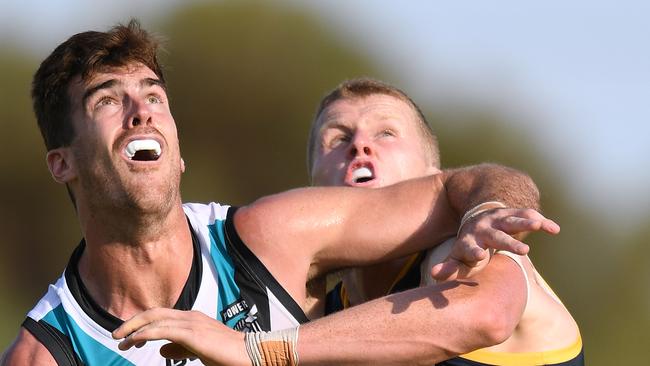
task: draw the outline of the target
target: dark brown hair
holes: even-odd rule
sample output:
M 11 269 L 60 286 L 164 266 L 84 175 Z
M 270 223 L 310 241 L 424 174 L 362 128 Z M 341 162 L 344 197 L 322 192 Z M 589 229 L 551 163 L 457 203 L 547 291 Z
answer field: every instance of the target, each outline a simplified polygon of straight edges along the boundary
M 72 79 L 79 76 L 85 81 L 98 72 L 104 72 L 112 68 L 122 67 L 135 63 L 140 63 L 151 69 L 164 84 L 163 71 L 157 60 L 158 41 L 142 28 L 137 20 L 131 20 L 128 25 L 118 25 L 106 32 L 88 31 L 74 35 L 56 48 L 41 64 L 34 76 L 32 84 L 32 97 L 34 110 L 41 133 L 48 151 L 63 146 L 68 146 L 74 138 L 74 129 L 69 117 L 71 103 L 69 99 L 68 88 Z

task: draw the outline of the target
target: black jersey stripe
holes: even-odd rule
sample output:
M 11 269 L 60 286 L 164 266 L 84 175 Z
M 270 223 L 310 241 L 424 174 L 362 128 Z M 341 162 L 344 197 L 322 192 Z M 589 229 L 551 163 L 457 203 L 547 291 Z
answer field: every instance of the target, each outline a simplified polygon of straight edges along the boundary
M 233 220 L 237 207 L 230 207 L 228 211 L 225 226 L 226 241 L 229 248 L 231 248 L 236 258 L 240 257 L 242 268 L 247 271 L 251 278 L 258 282 L 262 288 L 268 287 L 281 303 L 299 323 L 303 324 L 309 321 L 303 310 L 275 278 L 258 258 L 246 245 L 241 239 L 235 228 Z
M 35 321 L 34 319 L 27 317 L 21 326 L 28 331 L 42 344 L 46 347 L 56 362 L 60 366 L 83 366 L 84 364 L 78 357 L 74 351 L 73 345 L 67 336 L 51 325 L 43 321 Z
M 67 285 L 72 295 L 83 311 L 86 314 L 95 322 L 108 331 L 112 332 L 122 324 L 123 320 L 116 317 L 105 310 L 98 304 L 94 300 L 85 286 L 79 273 L 78 267 L 79 261 L 86 245 L 84 238 L 74 251 L 65 270 L 65 276 Z M 195 233 L 192 229 L 188 218 L 188 225 L 192 236 L 193 252 L 192 266 L 187 280 L 174 308 L 178 310 L 191 310 L 194 303 L 197 297 L 201 282 L 202 276 L 202 259 L 200 245 Z

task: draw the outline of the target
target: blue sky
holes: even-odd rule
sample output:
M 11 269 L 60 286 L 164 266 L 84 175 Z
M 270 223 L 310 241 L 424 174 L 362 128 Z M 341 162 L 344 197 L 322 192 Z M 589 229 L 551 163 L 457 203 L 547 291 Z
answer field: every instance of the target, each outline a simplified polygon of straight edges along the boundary
M 612 219 L 620 216 L 633 217 L 650 212 L 650 142 L 650 47 L 647 42 L 650 35 L 650 2 L 624 0 L 618 1 L 568 1 L 550 0 L 536 3 L 516 1 L 355 1 L 335 0 L 312 2 L 288 0 L 320 16 L 354 45 L 362 48 L 404 82 L 404 88 L 418 100 L 437 100 L 442 107 L 467 98 L 512 117 L 514 128 L 523 129 L 536 143 L 535 147 L 558 169 L 576 199 L 597 209 L 610 212 Z M 27 0 L 20 1 L 0 0 L 0 42 L 10 39 L 43 57 L 57 44 L 76 32 L 89 29 L 103 29 L 130 16 L 140 16 L 145 24 L 182 2 L 178 0 L 161 1 L 145 0 L 136 1 L 114 0 L 110 2 Z
M 650 160 L 650 102 L 650 47 L 647 42 L 650 35 L 650 2 L 634 1 L 546 1 L 537 3 L 516 1 L 423 1 L 407 2 L 345 1 L 341 0 L 312 3 L 358 45 L 365 47 L 385 65 L 404 77 L 417 100 L 438 98 L 441 104 L 466 97 L 508 115 L 534 139 L 537 148 L 560 172 L 574 197 L 597 209 L 610 212 L 612 218 L 649 212 Z

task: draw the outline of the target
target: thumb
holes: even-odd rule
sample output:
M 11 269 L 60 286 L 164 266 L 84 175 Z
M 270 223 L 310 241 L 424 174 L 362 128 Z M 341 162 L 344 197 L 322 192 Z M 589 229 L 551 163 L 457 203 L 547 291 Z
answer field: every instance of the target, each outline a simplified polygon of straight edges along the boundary
M 433 279 L 440 282 L 455 279 L 458 275 L 459 269 L 460 271 L 459 265 L 460 266 L 459 262 L 453 259 L 448 259 L 441 263 L 434 265 L 431 269 L 431 275 Z

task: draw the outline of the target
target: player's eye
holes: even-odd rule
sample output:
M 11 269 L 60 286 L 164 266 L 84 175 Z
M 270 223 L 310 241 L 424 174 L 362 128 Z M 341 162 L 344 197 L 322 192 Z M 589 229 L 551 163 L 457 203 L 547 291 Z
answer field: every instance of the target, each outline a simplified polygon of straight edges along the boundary
M 334 136 L 329 140 L 329 144 L 330 148 L 335 148 L 341 145 L 342 144 L 350 141 L 350 136 L 347 134 L 342 134 L 342 133 Z
M 382 130 L 379 135 L 382 137 L 396 136 L 396 134 L 393 130 L 387 129 L 383 130 Z
M 117 101 L 116 100 L 109 96 L 103 96 L 105 97 L 101 97 L 95 104 L 95 107 L 100 107 L 108 105 L 112 105 L 117 104 Z
M 146 97 L 146 102 L 150 104 L 157 104 L 162 103 L 162 99 L 156 95 L 150 95 Z

